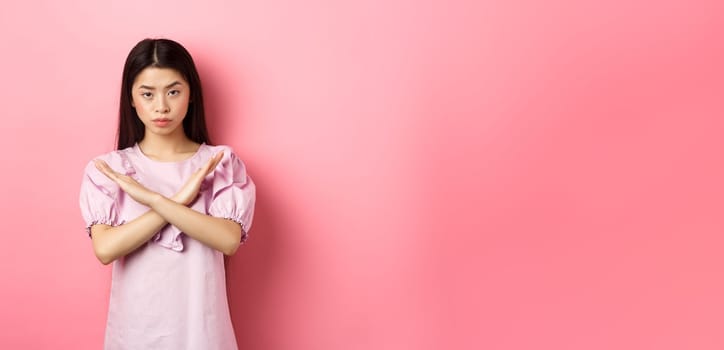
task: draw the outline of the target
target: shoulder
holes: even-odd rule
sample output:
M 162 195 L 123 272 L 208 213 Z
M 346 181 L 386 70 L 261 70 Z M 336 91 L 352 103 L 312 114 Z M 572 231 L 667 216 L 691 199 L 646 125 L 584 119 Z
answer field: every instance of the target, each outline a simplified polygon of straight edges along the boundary
M 126 154 L 130 149 L 130 147 L 123 150 L 115 150 L 95 156 L 86 163 L 84 170 L 87 175 L 92 176 L 96 176 L 100 175 L 104 177 L 106 176 L 99 172 L 95 166 L 95 160 L 101 160 L 108 164 L 111 168 L 115 170 L 120 172 L 124 169 L 127 158 Z
M 204 157 L 206 158 L 210 157 L 219 153 L 219 152 L 223 152 L 223 156 L 220 163 L 225 165 L 236 162 L 242 163 L 232 146 L 228 145 L 205 145 L 206 151 L 208 157 Z

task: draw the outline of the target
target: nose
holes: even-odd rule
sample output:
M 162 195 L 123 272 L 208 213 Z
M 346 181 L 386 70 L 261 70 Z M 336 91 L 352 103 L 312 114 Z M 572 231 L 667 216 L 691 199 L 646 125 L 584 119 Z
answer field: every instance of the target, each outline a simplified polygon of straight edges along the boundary
M 155 111 L 158 113 L 168 113 L 169 111 L 169 106 L 165 98 L 163 97 L 162 97 L 157 100 Z

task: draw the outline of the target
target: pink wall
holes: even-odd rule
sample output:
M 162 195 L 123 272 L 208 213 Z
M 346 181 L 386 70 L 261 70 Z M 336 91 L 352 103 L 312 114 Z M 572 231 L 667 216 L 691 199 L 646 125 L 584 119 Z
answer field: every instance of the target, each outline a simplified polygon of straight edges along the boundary
M 229 261 L 229 279 L 233 320 L 241 349 L 724 349 L 724 214 L 724 87 L 724 10 L 718 1 L 590 1 L 466 1 L 265 1 L 241 4 L 212 2 L 78 0 L 4 3 L 0 11 L 0 100 L 3 117 L 0 159 L 2 242 L 0 246 L 0 349 L 99 349 L 102 343 L 111 269 L 96 262 L 76 204 L 83 165 L 93 156 L 113 149 L 120 71 L 129 48 L 144 36 L 167 36 L 181 41 L 195 56 L 205 84 L 212 135 L 218 143 L 232 144 L 247 165 L 258 187 L 257 215 L 249 242 Z

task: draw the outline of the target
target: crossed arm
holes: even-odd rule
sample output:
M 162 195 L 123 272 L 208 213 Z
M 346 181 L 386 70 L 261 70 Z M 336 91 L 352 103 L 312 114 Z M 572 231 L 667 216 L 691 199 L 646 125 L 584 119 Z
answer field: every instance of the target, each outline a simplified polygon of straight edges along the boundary
M 91 226 L 91 232 L 94 251 L 97 257 L 102 263 L 107 265 L 117 259 L 130 253 L 145 243 L 159 230 L 167 224 L 171 224 L 177 227 L 187 235 L 210 247 L 230 256 L 235 253 L 239 245 L 243 233 L 240 225 L 233 221 L 208 215 L 195 211 L 187 206 L 197 197 L 203 178 L 214 169 L 223 156 L 223 152 L 211 158 L 209 162 L 195 172 L 177 194 L 170 198 L 165 197 L 144 187 L 129 176 L 116 172 L 104 162 L 99 160 L 95 162 L 97 169 L 119 185 L 121 189 L 138 202 L 149 207 L 148 211 L 135 219 L 118 226 L 112 226 L 101 224 Z

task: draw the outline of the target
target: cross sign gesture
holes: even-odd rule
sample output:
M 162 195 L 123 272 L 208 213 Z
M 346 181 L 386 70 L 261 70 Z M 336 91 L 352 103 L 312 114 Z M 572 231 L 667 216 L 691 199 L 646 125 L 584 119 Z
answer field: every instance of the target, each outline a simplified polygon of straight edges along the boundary
M 152 202 L 161 197 L 162 195 L 148 189 L 129 176 L 115 171 L 105 161 L 96 159 L 94 162 L 95 166 L 99 171 L 119 185 L 121 189 L 137 202 L 150 207 Z M 184 205 L 188 205 L 194 201 L 197 196 L 204 178 L 214 170 L 223 157 L 223 152 L 220 152 L 215 155 L 203 166 L 195 171 L 177 193 L 169 199 Z

